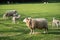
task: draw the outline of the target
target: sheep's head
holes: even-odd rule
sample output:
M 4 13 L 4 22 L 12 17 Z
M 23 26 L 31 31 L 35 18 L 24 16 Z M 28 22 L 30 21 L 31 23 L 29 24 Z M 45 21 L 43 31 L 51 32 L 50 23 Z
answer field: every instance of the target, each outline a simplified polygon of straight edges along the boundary
M 19 15 L 15 17 L 19 19 L 21 16 L 22 15 Z
M 26 23 L 26 22 L 30 19 L 26 18 L 22 21 Z
M 31 25 L 31 18 L 26 18 L 22 21 L 25 22 L 28 27 L 32 26 Z
M 26 17 L 23 21 L 24 23 L 25 21 L 25 23 L 30 21 L 31 17 L 27 18 Z

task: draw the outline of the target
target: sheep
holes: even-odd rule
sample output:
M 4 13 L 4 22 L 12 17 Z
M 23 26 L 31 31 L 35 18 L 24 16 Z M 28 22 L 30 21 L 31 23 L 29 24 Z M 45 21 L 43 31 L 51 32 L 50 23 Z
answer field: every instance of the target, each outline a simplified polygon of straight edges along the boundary
M 3 15 L 3 19 L 6 19 L 6 17 L 10 17 L 14 15 L 12 14 L 17 14 L 17 11 L 15 10 L 10 10 L 6 11 L 7 12 Z
M 54 26 L 58 26 L 56 27 L 58 28 L 60 24 L 60 20 L 58 20 L 53 17 L 52 23 L 52 27 Z
M 30 30 L 31 31 L 30 34 L 34 34 L 34 30 L 37 28 L 40 29 L 44 29 L 44 33 L 47 33 L 48 29 L 48 23 L 46 19 L 44 18 L 26 18 L 22 21 L 25 22 L 28 27 Z
M 12 18 L 12 22 L 15 24 L 17 19 L 18 19 L 22 16 L 15 14 L 14 14 Z
M 3 19 L 7 19 L 7 17 L 11 17 L 12 18 L 12 22 L 15 24 L 16 23 L 16 19 L 19 19 L 20 17 L 20 16 L 17 12 L 16 10 L 9 10 L 3 15 Z

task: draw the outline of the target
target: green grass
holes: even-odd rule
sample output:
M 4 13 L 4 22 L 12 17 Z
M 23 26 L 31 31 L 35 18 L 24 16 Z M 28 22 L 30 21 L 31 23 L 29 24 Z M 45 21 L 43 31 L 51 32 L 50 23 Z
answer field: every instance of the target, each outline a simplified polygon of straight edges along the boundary
M 34 3 L 36 4 L 32 3 L 34 4 L 30 3 L 28 4 L 8 4 L 10 5 L 6 4 L 1 4 L 0 7 L 0 40 L 60 40 L 60 26 L 58 30 L 55 26 L 52 30 L 51 24 L 52 18 L 55 17 L 58 19 L 60 19 L 60 3 L 50 3 L 46 4 L 40 3 Z M 48 34 L 44 34 L 42 33 L 30 35 L 29 33 L 30 31 L 26 25 L 24 25 L 26 24 L 22 22 L 25 17 L 39 18 L 46 18 L 47 19 L 49 23 L 48 28 L 49 26 Z M 14 24 L 11 22 L 13 20 L 9 19 L 6 20 L 2 19 L 3 14 L 8 10 L 17 10 L 20 15 L 21 15 L 21 19 L 20 19 L 16 22 L 20 22 L 17 24 L 18 23 Z M 43 30 L 36 29 L 35 32 L 43 32 Z

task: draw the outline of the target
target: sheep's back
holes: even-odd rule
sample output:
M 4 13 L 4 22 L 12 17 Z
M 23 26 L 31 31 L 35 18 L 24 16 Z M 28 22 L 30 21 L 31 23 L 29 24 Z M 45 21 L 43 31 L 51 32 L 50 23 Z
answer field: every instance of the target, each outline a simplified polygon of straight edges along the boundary
M 33 19 L 32 22 L 32 26 L 33 24 L 35 28 L 43 28 L 47 27 L 47 20 L 45 19 Z

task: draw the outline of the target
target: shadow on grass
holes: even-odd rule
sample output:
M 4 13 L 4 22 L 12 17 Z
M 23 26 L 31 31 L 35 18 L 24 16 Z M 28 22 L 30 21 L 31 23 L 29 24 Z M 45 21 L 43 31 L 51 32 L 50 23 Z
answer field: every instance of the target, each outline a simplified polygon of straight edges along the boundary
M 21 26 L 17 27 L 13 26 L 14 27 L 6 27 L 5 30 L 0 30 L 0 34 L 1 32 L 4 33 L 10 32 L 8 33 L 13 32 L 17 32 L 25 34 L 27 34 L 31 31 L 26 27 L 27 28 L 23 27 L 19 27 Z M 7 29 L 8 28 L 10 29 Z
M 6 33 L 9 32 L 10 33 L 11 32 L 15 33 L 13 32 L 17 32 L 22 33 L 14 36 L 9 36 L 3 37 L 5 36 L 0 37 L 0 40 L 19 40 L 17 39 L 22 40 L 30 40 L 28 39 L 32 40 L 32 36 L 30 37 L 24 37 L 28 35 L 25 34 L 28 34 L 30 31 L 28 29 L 18 28 L 18 30 L 14 30 L 6 31 L 0 31 L 0 33 L 3 32 L 3 33 L 6 32 Z M 49 29 L 49 33 L 47 34 L 51 34 L 60 35 L 60 29 Z
M 14 40 L 12 38 L 8 37 L 0 37 L 0 40 Z
M 24 35 L 28 34 L 29 32 L 28 32 L 29 30 L 27 29 L 25 30 L 25 29 L 19 29 L 20 30 L 0 31 L 0 33 L 2 32 L 4 35 L 6 35 L 6 36 L 3 36 L 2 37 L 0 36 L 0 40 L 17 40 L 20 39 L 20 40 L 24 40 L 25 39 L 25 36 Z M 12 36 L 8 36 L 8 35 L 12 35 Z M 10 33 L 13 32 L 13 34 Z M 28 30 L 28 31 L 27 30 Z M 17 32 L 17 33 L 16 33 Z M 8 34 L 7 33 L 8 33 Z M 18 34 L 19 33 L 19 34 Z M 7 35 L 6 34 L 7 34 Z M 15 34 L 15 35 L 14 35 Z
M 23 25 L 23 27 L 19 27 L 22 25 L 16 24 L 10 24 L 0 23 L 1 25 L 5 25 L 2 27 L 6 29 L 5 30 L 1 29 L 3 30 L 0 30 L 0 32 L 23 32 L 21 33 L 25 34 L 29 32 L 29 30 L 26 26 L 26 29 Z M 17 25 L 18 25 L 18 26 L 17 27 Z

